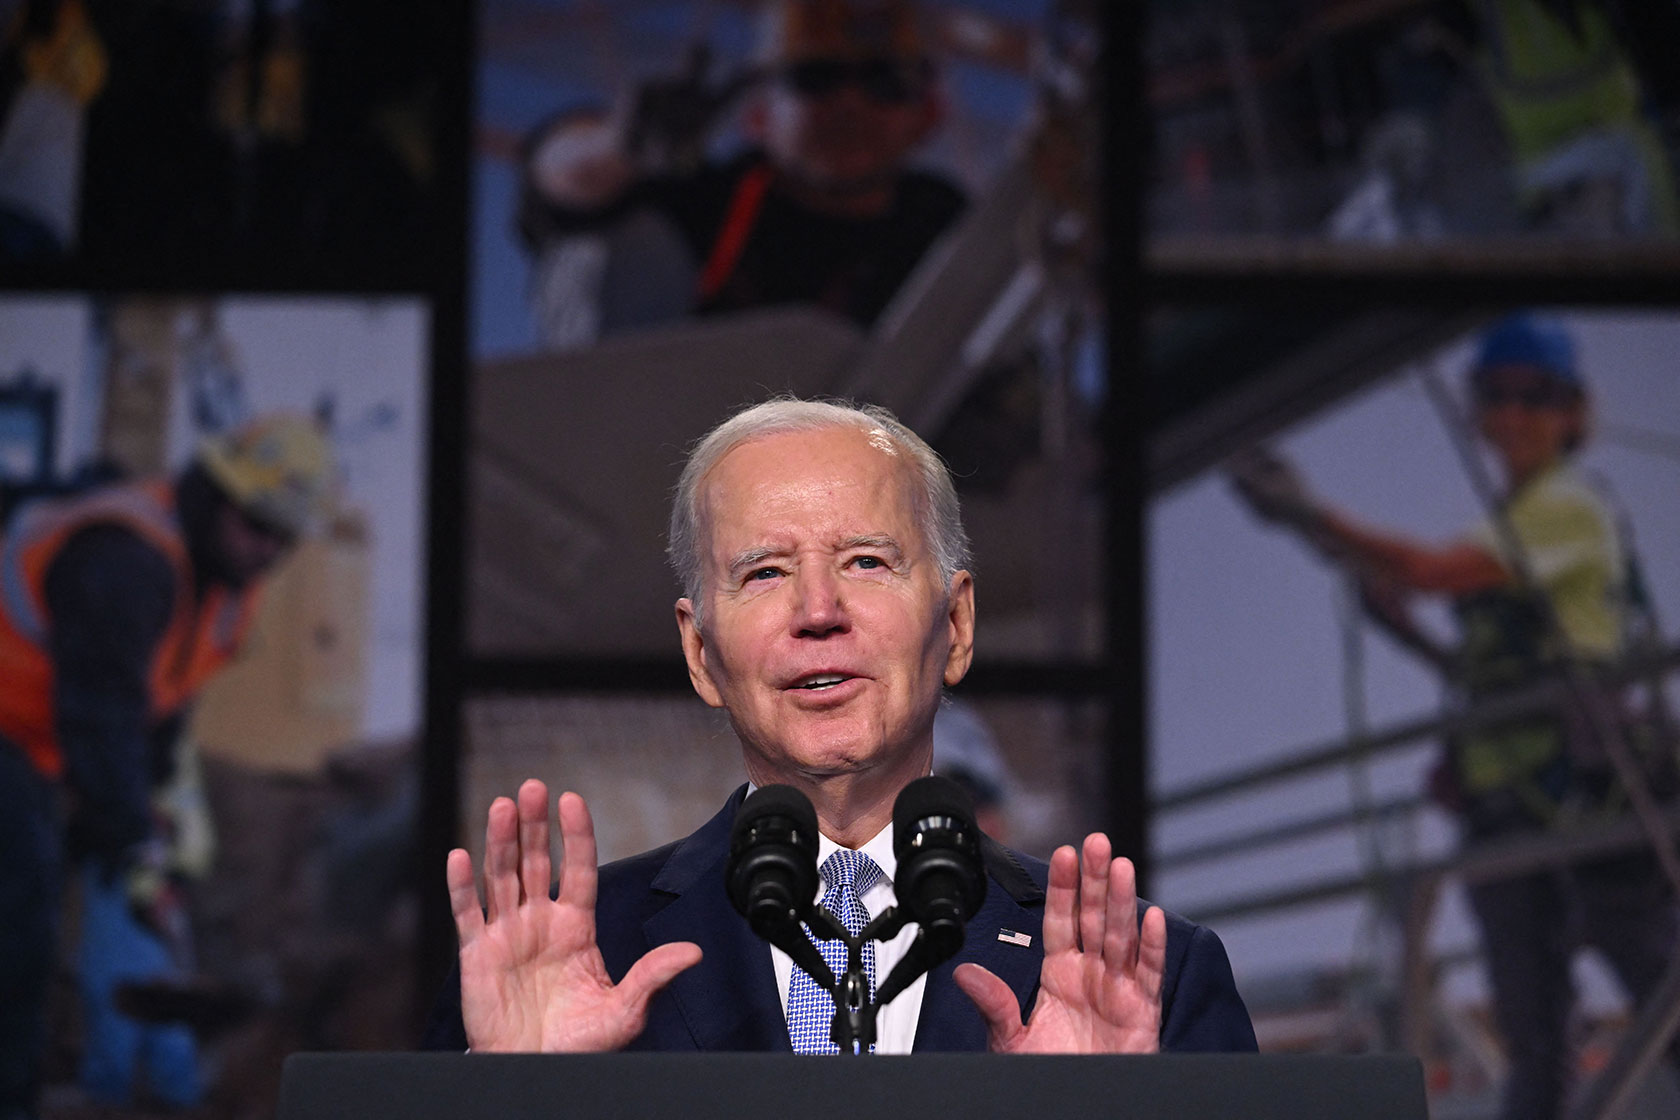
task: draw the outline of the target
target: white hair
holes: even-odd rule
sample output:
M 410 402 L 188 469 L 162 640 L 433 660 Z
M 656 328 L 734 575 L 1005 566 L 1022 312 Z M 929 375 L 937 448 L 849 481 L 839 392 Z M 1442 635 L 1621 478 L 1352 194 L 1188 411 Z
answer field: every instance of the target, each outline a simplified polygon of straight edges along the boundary
M 697 620 L 701 615 L 703 596 L 703 565 L 699 485 L 710 470 L 732 449 L 746 443 L 781 434 L 848 428 L 884 436 L 914 467 L 914 518 L 946 586 L 957 572 L 971 567 L 969 544 L 961 519 L 960 507 L 949 469 L 939 454 L 884 407 L 843 401 L 779 397 L 737 412 L 702 437 L 692 448 L 676 488 L 669 530 L 667 553 L 685 595 L 693 604 Z

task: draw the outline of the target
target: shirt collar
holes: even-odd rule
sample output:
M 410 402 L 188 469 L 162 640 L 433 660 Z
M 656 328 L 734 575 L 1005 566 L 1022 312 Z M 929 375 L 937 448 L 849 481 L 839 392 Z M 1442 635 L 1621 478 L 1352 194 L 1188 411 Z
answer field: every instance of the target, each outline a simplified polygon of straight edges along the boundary
M 885 882 L 892 883 L 896 872 L 896 859 L 893 852 L 892 827 L 890 823 L 856 850 L 867 856 L 879 867 Z M 819 832 L 818 865 L 820 869 L 831 854 L 840 848 L 839 844 Z

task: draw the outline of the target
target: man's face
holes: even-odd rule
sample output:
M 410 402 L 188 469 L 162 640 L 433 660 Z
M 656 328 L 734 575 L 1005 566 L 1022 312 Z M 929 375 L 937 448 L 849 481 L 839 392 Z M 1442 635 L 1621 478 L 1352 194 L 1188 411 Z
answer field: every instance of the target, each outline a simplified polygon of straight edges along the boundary
M 748 774 L 759 786 L 782 781 L 804 786 L 829 776 L 866 773 L 900 785 L 926 772 L 932 756 L 932 724 L 942 685 L 959 681 L 972 658 L 973 584 L 967 571 L 944 583 L 914 515 L 911 467 L 882 434 L 838 427 L 766 437 L 733 448 L 701 480 L 704 624 L 697 624 L 690 600 L 679 600 L 676 610 L 692 681 L 706 703 L 727 709 L 744 749 Z
M 759 128 L 770 159 L 777 167 L 809 188 L 841 194 L 874 190 L 890 184 L 908 155 L 935 128 L 941 111 L 929 76 L 919 63 L 891 59 L 855 60 L 816 58 L 785 64 L 770 81 L 764 96 Z
M 1511 364 L 1482 372 L 1476 387 L 1477 418 L 1482 435 L 1498 455 L 1512 480 L 1527 479 L 1561 457 L 1582 422 L 1580 399 L 1563 388 L 1547 371 Z

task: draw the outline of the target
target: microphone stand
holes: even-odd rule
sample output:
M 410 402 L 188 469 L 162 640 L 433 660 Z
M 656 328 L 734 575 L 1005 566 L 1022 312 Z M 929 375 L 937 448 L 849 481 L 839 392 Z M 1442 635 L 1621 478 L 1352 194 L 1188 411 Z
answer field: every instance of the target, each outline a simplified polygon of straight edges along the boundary
M 881 985 L 872 1001 L 862 957 L 863 947 L 871 941 L 889 941 L 899 933 L 910 919 L 897 907 L 888 907 L 853 937 L 825 907 L 815 907 L 807 921 L 813 933 L 823 940 L 841 939 L 847 947 L 847 965 L 843 975 L 836 979 L 819 954 L 812 953 L 824 966 L 816 971 L 795 960 L 819 986 L 830 992 L 836 1006 L 830 1037 L 843 1053 L 866 1054 L 877 1039 L 875 1020 L 880 1008 L 938 963 L 954 954 L 963 937 L 960 922 L 956 925 L 956 943 L 939 955 L 934 943 L 946 939 L 937 935 L 930 940 L 927 929 L 919 929 L 910 948 Z
M 908 838 L 894 849 L 910 893 L 907 908 L 889 906 L 853 937 L 830 910 L 807 903 L 816 886 L 815 848 L 816 818 L 808 798 L 792 787 L 766 786 L 747 798 L 732 830 L 727 884 L 730 901 L 758 935 L 783 951 L 817 986 L 830 993 L 835 1009 L 829 1038 L 841 1051 L 864 1054 L 875 1042 L 878 1010 L 934 966 L 954 956 L 963 944 L 966 918 L 977 909 L 986 892 L 980 854 L 967 795 L 947 779 L 927 775 L 902 789 L 894 807 L 894 831 Z M 889 941 L 913 919 L 918 932 L 902 958 L 872 995 L 862 952 L 872 940 Z M 841 940 L 847 947 L 847 966 L 838 979 L 807 931 L 821 941 Z

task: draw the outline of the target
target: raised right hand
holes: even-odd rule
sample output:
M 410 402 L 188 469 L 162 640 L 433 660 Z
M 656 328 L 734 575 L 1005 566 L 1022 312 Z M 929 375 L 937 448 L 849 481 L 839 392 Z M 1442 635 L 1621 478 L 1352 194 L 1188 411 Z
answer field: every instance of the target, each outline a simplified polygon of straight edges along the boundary
M 604 117 L 580 116 L 555 126 L 534 144 L 527 163 L 528 179 L 543 199 L 552 204 L 574 209 L 593 210 L 609 205 L 621 197 L 635 179 L 637 170 L 631 158 L 622 151 L 621 127 Z
M 615 986 L 607 972 L 596 941 L 595 913 L 597 870 L 592 820 L 581 796 L 563 793 L 557 805 L 563 849 L 558 896 L 551 899 L 547 786 L 533 778 L 519 788 L 517 802 L 498 797 L 488 813 L 484 862 L 485 909 L 481 910 L 469 854 L 461 848 L 449 852 L 446 879 L 458 935 L 463 1019 L 470 1047 L 476 1051 L 603 1051 L 623 1048 L 643 1030 L 649 999 L 702 955 L 698 946 L 689 942 L 668 943 L 650 950 Z

